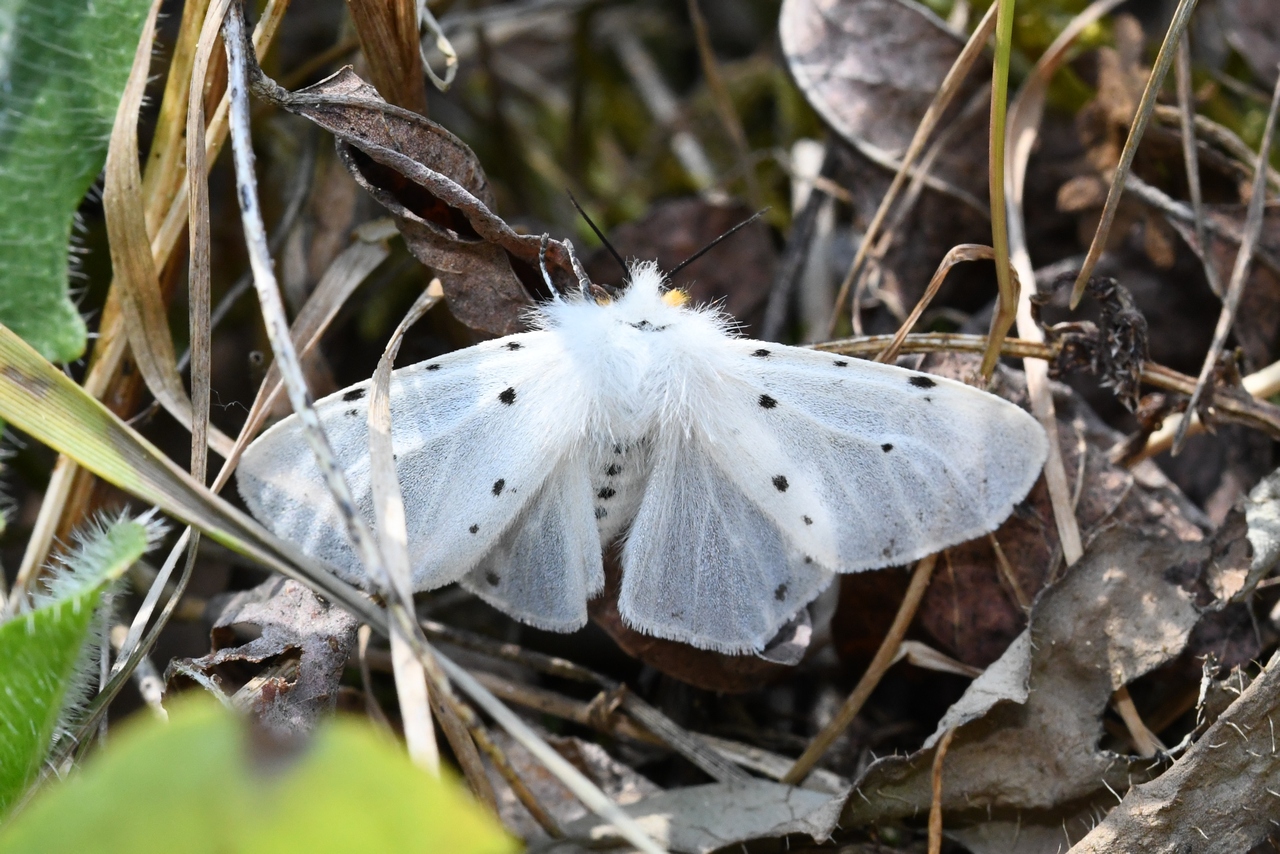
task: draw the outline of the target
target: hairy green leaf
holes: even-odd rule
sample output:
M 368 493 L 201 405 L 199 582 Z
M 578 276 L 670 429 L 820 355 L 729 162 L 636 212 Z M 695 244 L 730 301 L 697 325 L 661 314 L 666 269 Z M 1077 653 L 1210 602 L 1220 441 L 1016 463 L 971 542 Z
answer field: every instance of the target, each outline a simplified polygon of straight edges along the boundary
M 103 590 L 145 552 L 153 534 L 146 523 L 122 518 L 85 536 L 79 548 L 53 573 L 49 592 L 41 596 L 37 607 L 0 625 L 0 813 L 13 803 L 37 775 L 47 751 Z
M 0 319 L 52 361 L 71 361 L 83 355 L 87 329 L 69 295 L 69 252 L 75 211 L 104 164 L 108 138 L 119 98 L 129 74 L 148 0 L 0 0 L 0 125 L 0 297 Z

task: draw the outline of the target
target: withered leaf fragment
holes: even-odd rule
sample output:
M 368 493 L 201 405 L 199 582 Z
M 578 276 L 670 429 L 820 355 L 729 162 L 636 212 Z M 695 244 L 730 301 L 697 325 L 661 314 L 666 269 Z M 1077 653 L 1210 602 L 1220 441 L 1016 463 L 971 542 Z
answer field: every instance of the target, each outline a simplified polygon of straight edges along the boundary
M 409 248 L 420 261 L 439 273 L 450 310 L 462 323 L 485 333 L 502 336 L 522 330 L 522 314 L 530 304 L 529 290 L 541 288 L 539 265 L 540 235 L 520 235 L 492 211 L 494 199 L 477 157 L 463 142 L 441 126 L 417 114 L 389 104 L 348 67 L 318 83 L 294 93 L 285 90 L 256 68 L 251 69 L 253 91 L 261 98 L 312 121 L 337 137 L 339 155 L 357 182 L 392 213 Z M 563 291 L 584 287 L 585 277 L 568 241 L 547 240 L 546 264 L 554 285 Z

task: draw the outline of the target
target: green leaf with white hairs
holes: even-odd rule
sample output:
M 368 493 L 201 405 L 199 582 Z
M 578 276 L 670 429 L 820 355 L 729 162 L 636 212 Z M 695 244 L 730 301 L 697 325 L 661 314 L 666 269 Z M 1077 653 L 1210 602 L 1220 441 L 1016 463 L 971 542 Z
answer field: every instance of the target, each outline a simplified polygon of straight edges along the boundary
M 0 624 L 0 814 L 15 802 L 35 779 L 48 752 L 58 720 L 75 685 L 78 666 L 83 663 L 85 647 L 96 613 L 107 587 L 143 555 L 158 534 L 159 525 L 120 517 L 81 536 L 79 547 L 51 572 L 46 591 L 37 597 L 33 608 Z
M 79 204 L 103 166 L 117 104 L 129 74 L 148 0 L 0 0 L 0 125 L 0 289 L 0 319 L 52 361 L 65 362 L 80 358 L 86 345 L 86 326 L 69 295 L 69 259 L 73 222 Z

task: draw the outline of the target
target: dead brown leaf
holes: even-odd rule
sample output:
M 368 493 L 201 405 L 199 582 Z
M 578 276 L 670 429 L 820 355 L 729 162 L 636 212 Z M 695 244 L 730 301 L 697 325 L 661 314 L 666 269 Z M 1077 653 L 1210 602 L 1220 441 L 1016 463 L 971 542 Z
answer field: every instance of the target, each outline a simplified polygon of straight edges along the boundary
M 296 660 L 296 676 L 274 677 L 262 682 L 253 701 L 252 714 L 267 729 L 278 734 L 291 735 L 309 732 L 323 714 L 331 714 L 336 706 L 339 682 L 356 639 L 357 620 L 346 611 L 319 598 L 310 589 L 290 579 L 275 577 L 252 589 L 230 596 L 216 613 L 211 634 L 214 652 L 197 659 L 183 661 L 179 667 L 170 666 L 166 681 L 188 670 L 204 675 L 228 689 L 240 689 L 266 663 Z M 292 676 L 292 667 L 284 672 Z
M 1061 582 L 1047 589 L 1035 603 L 1028 628 L 945 715 L 923 750 L 909 757 L 890 757 L 874 763 L 862 777 L 842 816 L 842 825 L 860 825 L 927 814 L 931 800 L 931 769 L 934 742 L 946 729 L 957 728 L 945 764 L 942 803 L 948 828 L 989 821 L 994 814 L 1058 813 L 1064 805 L 1089 803 L 1107 786 L 1125 790 L 1133 779 L 1148 779 L 1159 768 L 1150 761 L 1099 750 L 1101 715 L 1115 690 L 1173 658 L 1200 617 L 1190 594 L 1168 578 L 1168 569 L 1207 560 L 1205 544 L 1181 542 L 1165 534 L 1148 534 L 1128 526 L 1114 526 L 1099 534 Z

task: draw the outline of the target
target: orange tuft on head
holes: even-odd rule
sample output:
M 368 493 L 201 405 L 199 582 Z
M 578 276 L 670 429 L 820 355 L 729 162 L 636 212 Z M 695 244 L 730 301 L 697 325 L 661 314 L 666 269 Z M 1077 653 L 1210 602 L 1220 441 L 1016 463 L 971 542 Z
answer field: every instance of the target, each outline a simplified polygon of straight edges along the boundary
M 673 307 L 682 307 L 688 303 L 689 299 L 688 293 L 682 289 L 677 288 L 673 288 L 662 294 L 662 301 L 666 304 Z

